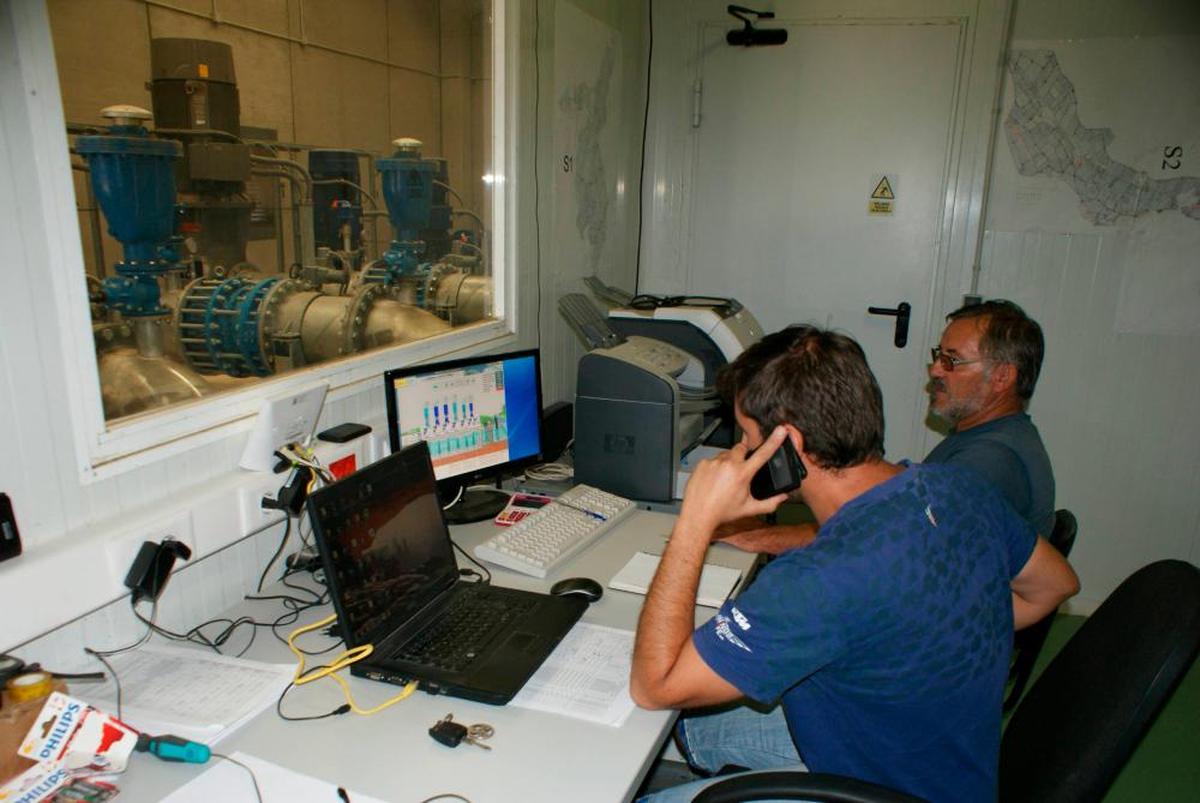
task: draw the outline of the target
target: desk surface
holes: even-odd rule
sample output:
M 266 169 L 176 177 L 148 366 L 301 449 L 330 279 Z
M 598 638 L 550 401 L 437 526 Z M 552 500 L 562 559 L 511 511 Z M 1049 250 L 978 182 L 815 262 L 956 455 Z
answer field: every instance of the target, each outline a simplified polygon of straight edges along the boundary
M 389 801 L 418 801 L 450 791 L 477 803 L 497 801 L 593 801 L 605 803 L 630 799 L 660 748 L 676 713 L 635 709 L 620 729 L 509 706 L 500 707 L 418 692 L 406 700 L 369 718 L 349 714 L 311 722 L 284 722 L 270 709 L 215 747 L 221 753 L 240 751 L 294 770 Z M 562 577 L 585 575 L 606 585 L 605 596 L 586 611 L 582 621 L 633 630 L 644 597 L 607 589 L 607 582 L 637 550 L 660 551 L 675 517 L 639 510 L 560 570 L 541 580 L 490 566 L 495 584 L 543 591 Z M 120 781 L 122 802 L 158 800 L 206 768 L 168 763 L 137 753 Z M 451 750 L 434 742 L 426 732 L 433 723 L 452 711 L 457 722 L 492 724 L 491 752 L 465 744 Z M 290 716 L 324 714 L 344 702 L 336 683 L 324 680 L 290 692 L 284 704 Z M 350 677 L 351 690 L 360 705 L 367 708 L 396 693 L 398 687 Z M 294 659 L 284 645 L 262 633 L 246 658 L 291 663 Z M 454 539 L 468 551 L 497 530 L 487 522 L 453 528 Z M 755 556 L 725 545 L 713 545 L 709 559 L 747 571 Z M 248 601 L 234 610 L 264 619 L 276 615 L 277 605 Z M 322 618 L 327 608 L 308 612 L 296 626 Z M 697 624 L 711 617 L 714 609 L 697 607 Z M 246 801 L 255 800 L 248 783 Z M 338 799 L 331 786 L 331 802 Z

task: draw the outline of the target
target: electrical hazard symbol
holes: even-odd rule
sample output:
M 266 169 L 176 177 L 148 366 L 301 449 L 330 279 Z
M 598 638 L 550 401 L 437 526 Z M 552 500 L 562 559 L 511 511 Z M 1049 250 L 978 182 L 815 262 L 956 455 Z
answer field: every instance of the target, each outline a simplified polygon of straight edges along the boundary
M 876 175 L 873 181 L 873 189 L 868 200 L 868 214 L 873 215 L 893 215 L 896 199 L 895 189 L 896 183 L 896 177 L 891 175 Z

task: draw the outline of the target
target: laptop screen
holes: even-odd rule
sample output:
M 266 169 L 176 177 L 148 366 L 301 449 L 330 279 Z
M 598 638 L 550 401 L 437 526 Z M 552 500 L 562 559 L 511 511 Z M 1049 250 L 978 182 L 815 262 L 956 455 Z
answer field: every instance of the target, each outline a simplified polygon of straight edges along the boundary
M 340 481 L 312 493 L 307 505 L 318 545 L 326 559 L 329 586 L 349 647 L 382 640 L 458 580 L 457 566 L 436 491 L 433 469 L 426 442 L 419 442 L 366 467 Z

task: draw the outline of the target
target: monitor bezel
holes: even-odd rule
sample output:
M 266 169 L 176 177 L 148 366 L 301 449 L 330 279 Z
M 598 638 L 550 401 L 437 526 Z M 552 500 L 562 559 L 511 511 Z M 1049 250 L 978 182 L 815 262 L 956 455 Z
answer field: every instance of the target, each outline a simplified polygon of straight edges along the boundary
M 508 473 L 514 473 L 543 461 L 544 436 L 542 419 L 544 408 L 541 371 L 540 348 L 531 348 L 495 354 L 483 354 L 464 358 L 412 365 L 389 370 L 384 373 L 384 379 L 390 449 L 393 454 L 401 449 L 395 387 L 394 380 L 417 375 L 454 370 L 464 367 L 527 357 L 533 357 L 537 400 L 537 451 L 530 455 L 451 477 L 436 480 L 439 494 L 445 500 L 454 498 L 459 490 L 484 481 L 497 479 Z

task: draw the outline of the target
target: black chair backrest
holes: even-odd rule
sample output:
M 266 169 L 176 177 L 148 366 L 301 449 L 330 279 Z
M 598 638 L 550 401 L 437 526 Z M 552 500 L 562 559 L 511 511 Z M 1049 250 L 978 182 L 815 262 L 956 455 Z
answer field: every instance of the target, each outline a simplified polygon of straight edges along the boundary
M 1055 524 L 1052 532 L 1048 538 L 1049 542 L 1065 557 L 1069 557 L 1078 532 L 1078 523 L 1076 517 L 1069 509 L 1058 509 L 1055 514 Z
M 1147 565 L 1124 581 L 1085 622 L 1035 682 L 1013 714 L 1002 738 L 999 779 L 1001 801 L 1052 803 L 1095 801 L 1102 797 L 1192 663 L 1200 647 L 1200 569 L 1184 561 L 1166 560 Z
M 733 775 L 701 790 L 693 799 L 691 803 L 740 803 L 763 800 L 787 800 L 818 801 L 822 803 L 926 803 L 923 799 L 873 784 L 845 777 L 788 770 L 779 770 Z
M 1016 633 L 1014 638 L 1013 663 L 1010 674 L 1011 684 L 1008 694 L 1003 704 L 1003 712 L 1008 713 L 1015 707 L 1031 676 L 1038 657 L 1055 619 L 1055 614 L 1051 613 L 1038 622 Z M 1061 509 L 1055 512 L 1055 524 L 1048 540 L 1064 557 L 1068 557 L 1075 541 L 1078 529 L 1077 519 L 1069 510 Z

